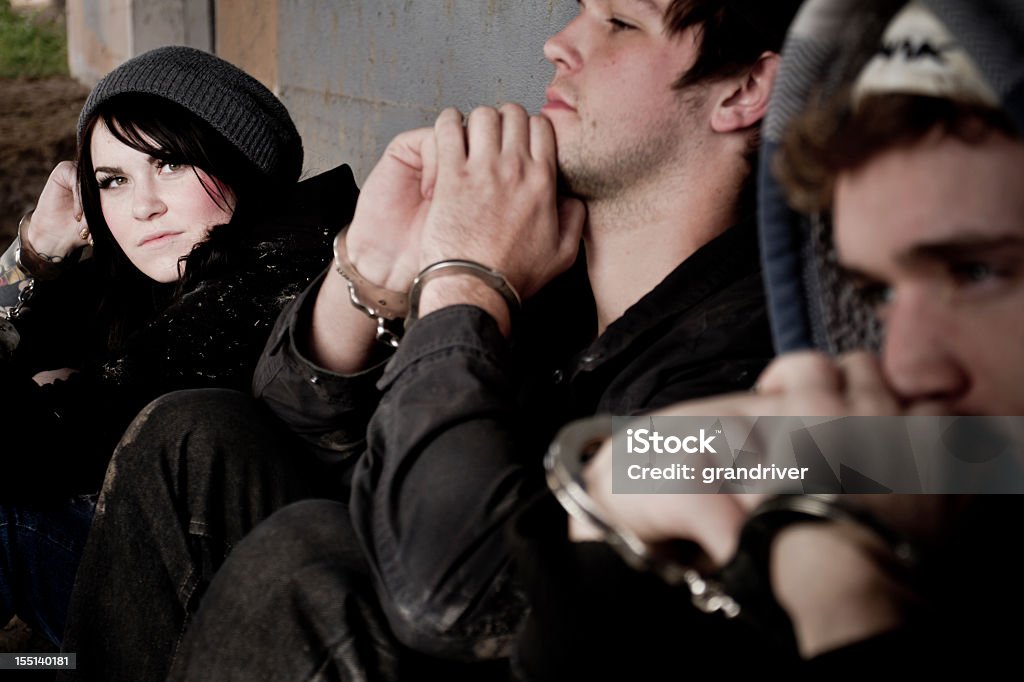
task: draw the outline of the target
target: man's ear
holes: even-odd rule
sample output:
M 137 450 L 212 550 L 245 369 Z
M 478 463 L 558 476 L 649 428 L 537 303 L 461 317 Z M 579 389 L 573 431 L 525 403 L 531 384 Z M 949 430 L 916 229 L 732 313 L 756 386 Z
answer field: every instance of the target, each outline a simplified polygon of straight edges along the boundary
M 743 130 L 755 125 L 763 118 L 767 110 L 780 63 L 780 56 L 773 52 L 764 52 L 751 69 L 740 77 L 723 80 L 719 99 L 712 113 L 711 122 L 712 128 L 715 132 L 726 133 Z

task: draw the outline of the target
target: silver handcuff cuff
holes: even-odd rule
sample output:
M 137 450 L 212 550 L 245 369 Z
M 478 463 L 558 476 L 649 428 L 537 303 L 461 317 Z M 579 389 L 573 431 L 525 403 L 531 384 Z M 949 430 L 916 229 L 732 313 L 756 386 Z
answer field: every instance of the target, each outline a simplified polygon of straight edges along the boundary
M 346 281 L 352 305 L 376 321 L 376 337 L 378 341 L 393 348 L 398 348 L 401 336 L 400 328 L 409 311 L 409 302 L 407 293 L 390 290 L 372 283 L 362 276 L 348 258 L 345 242 L 348 227 L 347 225 L 337 233 L 333 243 L 334 268 Z
M 515 315 L 521 306 L 521 298 L 514 288 L 501 273 L 474 261 L 459 259 L 444 260 L 427 266 L 415 277 L 408 292 L 395 291 L 374 284 L 361 275 L 348 258 L 345 239 L 349 225 L 338 232 L 333 242 L 334 268 L 347 282 L 350 302 L 359 310 L 376 321 L 376 337 L 378 341 L 392 348 L 398 348 L 404 331 L 419 319 L 419 303 L 422 289 L 429 281 L 444 276 L 456 274 L 468 274 L 482 281 L 500 294 L 508 306 L 511 317 Z
M 604 416 L 586 419 L 571 423 L 559 431 L 549 448 L 544 460 L 548 485 L 564 509 L 576 519 L 594 526 L 600 531 L 605 541 L 634 569 L 652 572 L 670 585 L 685 587 L 689 592 L 693 605 L 706 614 L 720 613 L 729 620 L 741 614 L 740 604 L 728 594 L 722 584 L 701 574 L 696 568 L 662 556 L 628 529 L 616 525 L 605 518 L 598 505 L 588 493 L 583 482 L 582 475 L 588 459 L 601 444 L 613 435 L 611 417 Z
M 613 434 L 611 417 L 603 416 L 589 418 L 571 423 L 559 431 L 549 448 L 544 461 L 548 485 L 564 509 L 573 517 L 597 528 L 605 540 L 632 568 L 654 573 L 671 586 L 685 586 L 689 591 L 693 605 L 705 613 L 720 613 L 730 620 L 744 612 L 739 601 L 731 595 L 724 582 L 704 575 L 696 568 L 647 544 L 627 528 L 620 527 L 605 518 L 599 506 L 587 492 L 582 476 L 590 456 Z M 788 524 L 798 522 L 837 522 L 855 525 L 870 532 L 887 546 L 888 552 L 883 558 L 890 568 L 904 573 L 912 572 L 921 561 L 921 551 L 907 538 L 867 510 L 848 502 L 842 494 L 779 494 L 766 500 L 750 513 L 742 528 L 736 556 L 722 568 L 722 575 L 735 566 L 742 552 L 763 575 L 767 577 L 770 548 L 775 534 Z

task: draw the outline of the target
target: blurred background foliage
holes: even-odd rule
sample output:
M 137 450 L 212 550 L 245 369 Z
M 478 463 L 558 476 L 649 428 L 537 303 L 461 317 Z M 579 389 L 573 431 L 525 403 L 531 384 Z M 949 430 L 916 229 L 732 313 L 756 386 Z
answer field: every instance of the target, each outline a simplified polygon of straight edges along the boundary
M 41 78 L 68 74 L 66 32 L 64 24 L 53 17 L 50 12 L 14 11 L 9 0 L 0 0 L 0 78 Z

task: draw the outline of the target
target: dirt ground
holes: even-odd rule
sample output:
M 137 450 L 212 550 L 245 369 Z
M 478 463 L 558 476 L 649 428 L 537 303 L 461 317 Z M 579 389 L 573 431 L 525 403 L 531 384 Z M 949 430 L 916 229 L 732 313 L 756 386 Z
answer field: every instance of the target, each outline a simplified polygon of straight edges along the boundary
M 0 251 L 4 250 L 15 235 L 17 224 L 23 214 L 33 207 L 50 172 L 57 162 L 74 157 L 77 118 L 89 90 L 67 76 L 40 80 L 0 79 Z
M 41 80 L 14 80 L 0 79 L 0 252 L 6 249 L 13 238 L 21 216 L 34 205 L 52 168 L 61 160 L 74 158 L 77 117 L 89 90 L 66 76 Z M 53 648 L 43 637 L 36 635 L 18 620 L 8 624 L 0 623 L 0 652 L 52 652 Z

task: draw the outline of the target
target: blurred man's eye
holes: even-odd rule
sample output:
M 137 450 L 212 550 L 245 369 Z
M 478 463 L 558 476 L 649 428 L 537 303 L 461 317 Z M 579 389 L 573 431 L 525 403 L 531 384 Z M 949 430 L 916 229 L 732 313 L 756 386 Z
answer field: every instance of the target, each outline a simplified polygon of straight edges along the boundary
M 989 280 L 997 274 L 994 268 L 990 265 L 986 263 L 976 262 L 968 262 L 964 263 L 955 263 L 950 266 L 950 271 L 956 281 L 965 284 L 971 284 L 983 282 Z
M 893 297 L 893 288 L 881 282 L 872 282 L 854 285 L 854 290 L 860 301 L 865 305 L 874 309 L 879 309 L 890 303 Z

